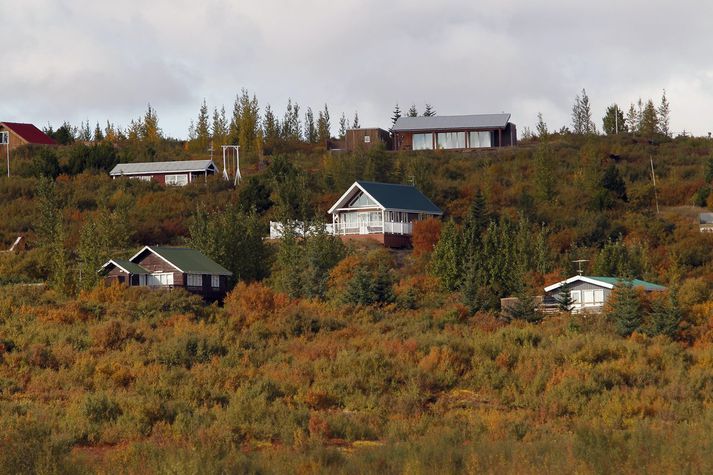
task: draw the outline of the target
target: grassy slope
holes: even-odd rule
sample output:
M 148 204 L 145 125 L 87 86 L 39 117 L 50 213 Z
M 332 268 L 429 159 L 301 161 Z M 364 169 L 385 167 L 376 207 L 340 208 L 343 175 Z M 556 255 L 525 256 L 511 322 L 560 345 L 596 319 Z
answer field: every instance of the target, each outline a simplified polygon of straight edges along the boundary
M 398 297 L 411 287 L 416 291 L 416 307 L 352 308 L 333 302 L 294 302 L 261 285 L 235 291 L 224 308 L 207 307 L 180 292 L 162 293 L 105 289 L 67 299 L 38 287 L 6 286 L 0 296 L 0 473 L 16 473 L 22 470 L 191 473 L 227 471 L 325 473 L 593 472 L 711 472 L 712 385 L 710 255 L 709 237 L 699 235 L 690 216 L 669 208 L 689 204 L 692 194 L 703 185 L 703 162 L 712 148 L 706 140 L 681 140 L 655 149 L 663 214 L 656 218 L 648 186 L 648 145 L 600 138 L 591 142 L 566 140 L 553 144 L 553 172 L 559 180 L 553 203 L 534 201 L 532 147 L 481 153 L 398 156 L 388 175 L 413 174 L 450 216 L 462 217 L 476 187 L 483 188 L 493 212 L 515 214 L 522 210 L 549 224 L 552 249 L 576 243 L 592 251 L 612 234 L 645 241 L 651 250 L 653 278 L 668 283 L 671 254 L 681 255 L 683 299 L 690 322 L 691 345 L 638 335 L 622 340 L 603 319 L 554 317 L 539 325 L 501 324 L 488 314 L 469 315 L 458 303 L 458 295 L 444 294 L 424 272 L 424 261 L 405 257 L 396 272 Z M 99 177 L 81 176 L 63 182 L 69 222 L 79 223 L 100 196 L 130 200 L 132 225 L 140 236 L 164 236 L 171 228 L 178 241 L 195 200 L 223 201 L 234 198 L 230 191 L 168 190 L 136 184 L 128 188 Z M 604 211 L 588 210 L 579 199 L 586 187 L 587 167 L 603 168 L 616 153 L 631 200 Z M 31 178 L 26 182 L 0 183 L 3 212 L 11 218 L 2 230 L 9 236 L 28 225 L 32 211 Z M 365 172 L 354 159 L 308 157 L 297 162 L 312 170 L 317 202 L 328 192 L 323 174 L 346 182 Z M 31 253 L 7 263 L 32 273 Z M 552 257 L 564 268 L 565 254 Z M 589 222 L 601 221 L 599 231 Z

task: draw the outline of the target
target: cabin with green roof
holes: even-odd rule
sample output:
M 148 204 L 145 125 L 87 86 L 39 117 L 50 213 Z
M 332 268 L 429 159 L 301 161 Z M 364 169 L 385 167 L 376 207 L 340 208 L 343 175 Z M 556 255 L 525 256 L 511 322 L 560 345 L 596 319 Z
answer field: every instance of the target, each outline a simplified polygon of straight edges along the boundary
M 190 292 L 199 294 L 209 301 L 222 300 L 228 290 L 228 279 L 232 273 L 197 250 L 186 248 L 155 246 L 146 246 L 128 260 L 120 259 L 110 259 L 99 271 L 108 285 L 117 282 L 129 286 L 136 286 L 163 289 L 183 288 Z
M 667 290 L 667 287 L 638 279 L 628 280 L 616 277 L 586 276 L 578 275 L 544 288 L 543 304 L 545 308 L 557 308 L 559 299 L 562 292 L 562 287 L 566 286 L 572 300 L 572 312 L 577 313 L 587 312 L 598 313 L 602 311 L 606 303 L 611 296 L 613 290 L 616 286 L 629 282 L 634 288 L 639 288 L 646 292 L 659 292 Z
M 415 187 L 410 185 L 360 181 L 356 181 L 328 211 L 332 216 L 332 226 L 327 229 L 334 234 L 346 239 L 361 238 L 377 240 L 387 247 L 407 247 L 411 245 L 411 237 L 413 233 L 413 223 L 431 217 L 441 216 L 443 211 Z

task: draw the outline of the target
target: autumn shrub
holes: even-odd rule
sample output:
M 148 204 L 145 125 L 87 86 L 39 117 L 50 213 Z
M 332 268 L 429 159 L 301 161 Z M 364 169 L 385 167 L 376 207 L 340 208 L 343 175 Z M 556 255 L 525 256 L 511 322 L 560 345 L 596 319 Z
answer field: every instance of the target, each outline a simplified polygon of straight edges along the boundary
M 438 241 L 440 235 L 441 221 L 435 218 L 430 218 L 420 221 L 413 222 L 412 240 L 413 250 L 415 256 L 432 252 L 435 245 Z
M 283 294 L 276 293 L 268 287 L 260 283 L 248 283 L 240 282 L 228 295 L 225 300 L 225 311 L 231 322 L 239 328 L 245 326 L 249 326 L 255 322 L 268 319 L 275 315 L 276 313 L 290 304 L 289 298 Z

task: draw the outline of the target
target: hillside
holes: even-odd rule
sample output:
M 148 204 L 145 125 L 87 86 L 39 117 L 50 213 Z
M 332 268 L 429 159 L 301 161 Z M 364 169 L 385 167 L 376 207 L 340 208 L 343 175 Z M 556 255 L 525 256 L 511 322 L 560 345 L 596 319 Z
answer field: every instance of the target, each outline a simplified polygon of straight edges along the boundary
M 318 150 L 293 151 L 246 163 L 244 181 L 236 190 L 217 177 L 181 188 L 106 177 L 106 165 L 69 168 L 72 147 L 59 149 L 55 179 L 43 177 L 39 154 L 26 157 L 24 176 L 0 178 L 0 240 L 7 249 L 18 234 L 26 237 L 27 250 L 0 256 L 0 473 L 543 473 L 713 472 L 711 391 L 713 335 L 713 235 L 699 233 L 696 213 L 712 206 L 713 141 L 685 136 L 652 144 L 633 137 L 554 135 L 546 143 L 528 142 L 517 147 L 464 153 L 454 152 L 328 154 Z M 414 237 L 414 251 L 388 251 L 374 244 L 346 244 L 325 235 L 276 242 L 263 241 L 269 220 L 328 221 L 326 211 L 355 179 L 414 184 L 446 212 L 442 222 L 426 222 Z M 236 273 L 236 284 L 223 305 L 209 305 L 182 291 L 161 292 L 98 285 L 93 271 L 109 256 L 127 257 L 145 244 L 193 245 Z M 625 332 L 614 308 L 600 315 L 501 315 L 498 298 L 516 294 L 524 299 L 540 294 L 543 286 L 575 273 L 574 259 L 586 259 L 585 273 L 641 278 L 670 287 L 660 298 L 639 297 Z M 168 143 L 158 148 L 158 156 L 167 156 L 178 146 Z M 651 161 L 656 171 L 656 191 L 651 181 Z

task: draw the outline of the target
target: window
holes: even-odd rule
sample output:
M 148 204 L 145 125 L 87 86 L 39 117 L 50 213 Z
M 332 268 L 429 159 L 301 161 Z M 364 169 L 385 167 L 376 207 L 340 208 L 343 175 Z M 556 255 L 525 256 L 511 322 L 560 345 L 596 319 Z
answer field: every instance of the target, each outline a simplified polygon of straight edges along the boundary
M 371 141 L 371 137 L 367 135 L 368 136 L 364 136 L 364 143 L 370 143 Z
M 583 301 L 584 305 L 593 305 L 594 303 L 594 291 L 592 290 L 584 290 L 583 292 L 582 290 Z
M 597 305 L 603 305 L 604 303 L 604 291 L 602 290 L 595 290 L 594 293 L 594 303 Z
M 573 305 L 580 305 L 581 303 L 581 291 L 575 290 L 577 291 L 571 291 L 570 295 L 573 303 Z
M 177 175 L 165 175 L 165 181 L 166 185 L 183 186 L 188 184 L 188 174 L 179 174 Z
M 491 132 L 487 131 L 483 131 L 479 132 L 477 131 L 469 132 L 469 148 L 475 148 L 492 147 Z
M 140 176 L 129 176 L 130 179 L 133 179 L 141 181 L 150 181 L 152 180 L 152 176 L 148 175 L 149 176 L 138 175 Z
M 190 287 L 201 287 L 203 286 L 202 275 L 198 274 L 188 274 L 187 277 L 187 286 Z
M 437 134 L 438 142 L 438 149 L 454 149 L 465 148 L 465 132 L 444 132 Z
M 173 273 L 158 273 L 147 276 L 147 285 L 152 286 L 171 286 L 174 284 Z
M 372 200 L 364 193 L 359 193 L 348 205 L 348 207 L 352 208 L 365 207 L 369 207 L 376 206 L 376 203 Z
M 415 150 L 428 150 L 433 149 L 433 138 L 431 132 L 426 134 L 413 134 L 413 138 L 412 149 Z
M 0 144 L 8 144 L 9 142 L 9 132 L 7 131 L 3 131 L 1 132 L 0 133 Z
M 212 288 L 216 289 L 220 288 L 220 276 L 216 275 L 212 275 L 211 278 L 211 284 Z

